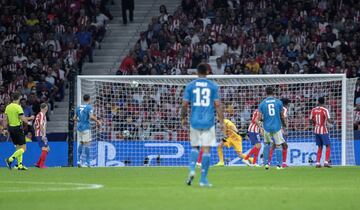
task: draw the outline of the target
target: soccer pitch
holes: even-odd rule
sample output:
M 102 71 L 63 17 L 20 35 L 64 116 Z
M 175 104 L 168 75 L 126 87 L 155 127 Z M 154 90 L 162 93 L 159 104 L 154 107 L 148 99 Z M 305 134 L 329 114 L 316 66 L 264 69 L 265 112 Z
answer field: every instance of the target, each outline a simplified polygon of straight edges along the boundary
M 360 167 L 335 167 L 331 169 L 324 168 L 318 169 L 307 167 L 294 167 L 279 171 L 273 168 L 266 172 L 263 168 L 233 167 L 210 168 L 209 179 L 214 186 L 210 188 L 199 188 L 197 175 L 194 186 L 189 187 L 184 184 L 187 177 L 187 168 L 137 167 L 125 167 L 123 168 L 51 168 L 42 170 L 32 168 L 27 171 L 8 170 L 4 168 L 0 169 L 0 210 L 15 210 L 19 209 L 38 210 L 72 209 L 81 210 L 104 210 L 113 209 L 136 210 L 140 209 L 169 210 L 180 209 L 186 210 L 215 209 L 219 210 L 236 209 L 263 210 L 267 209 L 286 210 L 300 210 L 360 209 Z

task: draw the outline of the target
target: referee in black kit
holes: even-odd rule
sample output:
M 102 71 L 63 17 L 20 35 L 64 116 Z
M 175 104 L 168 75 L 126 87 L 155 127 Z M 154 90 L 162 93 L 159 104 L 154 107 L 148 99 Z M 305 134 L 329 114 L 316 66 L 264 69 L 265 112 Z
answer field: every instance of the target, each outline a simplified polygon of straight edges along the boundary
M 26 150 L 26 145 L 25 136 L 22 125 L 22 122 L 27 123 L 31 120 L 33 120 L 34 116 L 29 117 L 25 117 L 22 107 L 20 106 L 20 102 L 21 96 L 19 92 L 13 92 L 11 95 L 12 102 L 6 106 L 5 111 L 5 116 L 6 114 L 5 121 L 6 121 L 5 126 L 10 134 L 12 141 L 16 147 L 16 151 L 8 158 L 5 161 L 8 168 L 10 169 L 13 162 L 16 157 L 18 164 L 18 170 L 28 170 L 22 163 L 23 158 L 23 154 Z

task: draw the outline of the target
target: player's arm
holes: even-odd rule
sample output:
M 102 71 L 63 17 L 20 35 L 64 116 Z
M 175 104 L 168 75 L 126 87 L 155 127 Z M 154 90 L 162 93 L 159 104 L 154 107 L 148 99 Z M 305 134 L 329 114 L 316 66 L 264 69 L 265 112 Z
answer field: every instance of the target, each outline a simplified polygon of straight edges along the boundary
M 325 113 L 326 117 L 326 123 L 328 123 L 331 127 L 334 123 L 334 122 L 330 117 L 330 115 L 327 109 L 326 111 L 326 115 Z
M 93 114 L 91 114 L 90 117 L 90 119 L 94 121 L 99 125 L 101 125 L 101 121 Z
M 186 124 L 186 120 L 188 113 L 189 102 L 187 100 L 183 100 L 181 110 L 181 122 L 182 126 L 185 126 Z
M 214 105 L 215 103 L 215 107 L 217 114 L 218 119 L 220 123 L 220 127 L 224 134 L 226 134 L 226 129 L 224 125 L 224 115 L 220 100 L 215 100 Z
M 312 126 L 310 125 L 314 125 L 313 115 L 313 111 L 311 111 L 309 119 L 310 127 Z
M 8 123 L 8 118 L 5 112 L 4 114 L 3 125 L 3 129 L 5 132 L 6 133 L 7 133 Z
M 260 128 L 262 128 L 262 123 L 261 125 L 262 119 L 262 114 L 259 112 L 256 119 L 255 120 L 255 124 Z
M 282 108 L 281 114 L 280 115 L 283 128 L 286 129 L 287 127 L 287 122 L 286 117 L 284 112 L 285 112 Z
M 260 134 L 263 135 L 264 131 L 263 126 L 262 128 L 262 124 L 263 118 L 261 112 L 258 112 L 257 118 L 255 120 L 255 124 L 259 127 L 260 131 Z
M 41 126 L 40 125 L 41 132 L 40 132 L 42 136 L 42 139 L 45 140 L 46 138 L 46 127 L 45 120 L 43 119 L 42 118 L 40 124 Z M 44 114 L 44 119 L 46 117 Z

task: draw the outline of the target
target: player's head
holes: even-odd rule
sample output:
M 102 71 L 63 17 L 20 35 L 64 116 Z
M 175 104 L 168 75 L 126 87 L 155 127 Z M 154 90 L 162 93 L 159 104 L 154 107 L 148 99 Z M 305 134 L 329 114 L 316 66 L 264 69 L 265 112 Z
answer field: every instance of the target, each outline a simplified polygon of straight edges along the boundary
M 283 104 L 283 106 L 287 107 L 290 102 L 291 101 L 287 98 L 281 98 L 281 100 Z
M 16 91 L 12 93 L 11 96 L 11 100 L 14 101 L 20 101 L 21 96 L 19 92 Z
M 46 112 L 48 111 L 48 105 L 45 103 L 41 103 L 40 106 L 41 111 Z
M 267 95 L 269 96 L 274 94 L 274 88 L 270 86 L 268 86 L 268 88 L 267 86 L 265 90 L 266 94 Z
M 90 102 L 90 95 L 86 94 L 83 96 L 84 103 L 85 102 Z
M 206 64 L 202 63 L 198 65 L 197 70 L 197 74 L 202 76 L 206 76 L 208 73 L 208 68 Z
M 319 97 L 318 100 L 318 104 L 320 105 L 324 105 L 325 103 L 325 98 L 323 97 Z

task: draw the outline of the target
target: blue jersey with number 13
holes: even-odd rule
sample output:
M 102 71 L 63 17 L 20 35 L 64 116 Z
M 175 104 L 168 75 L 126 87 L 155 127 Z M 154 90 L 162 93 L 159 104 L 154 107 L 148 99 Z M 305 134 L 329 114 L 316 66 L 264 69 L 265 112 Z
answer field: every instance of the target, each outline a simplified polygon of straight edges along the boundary
M 210 80 L 200 78 L 202 79 L 197 79 L 187 84 L 186 89 L 185 87 L 184 95 L 183 99 L 189 102 L 191 107 L 190 124 L 191 127 L 197 129 L 208 129 L 215 125 L 215 107 L 214 102 L 219 99 L 218 92 L 218 85 Z
M 282 102 L 278 99 L 272 97 L 268 97 L 262 101 L 259 106 L 259 110 L 262 115 L 263 121 L 263 126 L 265 131 L 271 133 L 275 133 L 279 131 L 281 129 L 282 125 L 281 118 L 281 114 L 283 107 L 283 106 Z

